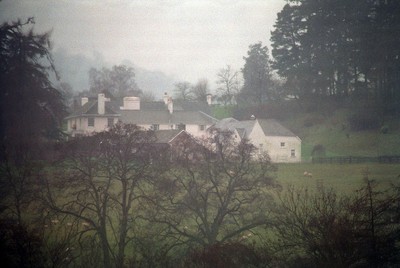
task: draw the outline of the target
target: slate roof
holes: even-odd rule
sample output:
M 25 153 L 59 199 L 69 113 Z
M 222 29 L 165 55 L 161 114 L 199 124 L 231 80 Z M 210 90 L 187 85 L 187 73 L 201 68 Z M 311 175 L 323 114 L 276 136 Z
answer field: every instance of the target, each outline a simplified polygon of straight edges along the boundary
M 206 125 L 210 125 L 216 122 L 216 119 L 200 111 L 175 111 L 171 114 L 166 110 L 161 111 L 155 110 L 120 110 L 121 117 L 120 118 L 122 122 L 134 124 L 189 124 Z
M 293 137 L 297 137 L 295 134 L 288 129 L 282 126 L 280 123 L 273 119 L 258 119 L 258 121 L 264 132 L 266 136 L 282 136 Z
M 226 118 L 219 121 L 215 126 L 218 128 L 232 130 L 230 131 L 236 130 L 241 137 L 247 137 L 251 132 L 257 120 L 266 136 L 279 136 L 294 137 L 298 137 L 294 133 L 289 130 L 281 125 L 280 123 L 273 119 L 265 119 L 249 120 L 239 121 L 233 118 Z
M 82 115 L 99 115 L 98 112 L 98 101 L 96 100 L 91 100 L 84 104 L 85 105 L 79 107 L 72 113 L 67 117 L 65 118 L 67 119 L 81 116 Z M 120 115 L 114 111 L 118 111 L 118 108 L 115 106 L 118 105 L 114 102 L 106 102 L 105 105 L 105 114 L 101 116 L 111 116 L 111 115 L 115 116 Z
M 174 139 L 180 132 L 185 131 L 183 130 L 159 130 L 154 132 L 158 143 L 167 143 Z
M 164 101 L 141 102 L 139 111 L 129 110 L 120 110 L 120 108 L 123 104 L 122 99 L 113 99 L 115 100 L 105 102 L 105 116 L 110 115 L 121 115 L 121 121 L 137 124 L 159 124 L 171 122 L 172 124 L 177 123 L 190 124 L 188 123 L 197 124 L 212 124 L 217 120 L 209 115 L 212 113 L 210 108 L 206 103 L 198 102 L 183 101 L 177 100 L 173 102 L 173 113 L 171 116 Z M 84 105 L 79 107 L 66 118 L 78 117 L 82 115 L 98 115 L 97 108 L 97 98 L 90 97 L 88 102 Z
M 241 138 L 246 137 L 251 133 L 251 132 L 253 128 L 256 121 L 254 120 L 239 121 L 233 118 L 226 118 L 221 120 L 214 126 L 217 128 L 224 129 L 232 131 L 236 130 Z

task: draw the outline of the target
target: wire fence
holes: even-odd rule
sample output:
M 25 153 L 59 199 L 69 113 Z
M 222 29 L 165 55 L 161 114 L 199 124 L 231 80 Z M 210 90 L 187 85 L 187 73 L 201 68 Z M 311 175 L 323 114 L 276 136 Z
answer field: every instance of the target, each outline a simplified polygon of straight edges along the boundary
M 400 155 L 393 155 L 389 156 L 378 156 L 374 157 L 364 156 L 366 157 L 360 156 L 346 156 L 324 157 L 313 157 L 312 159 L 312 163 L 317 164 L 329 163 L 334 164 L 343 164 L 364 163 L 400 163 Z

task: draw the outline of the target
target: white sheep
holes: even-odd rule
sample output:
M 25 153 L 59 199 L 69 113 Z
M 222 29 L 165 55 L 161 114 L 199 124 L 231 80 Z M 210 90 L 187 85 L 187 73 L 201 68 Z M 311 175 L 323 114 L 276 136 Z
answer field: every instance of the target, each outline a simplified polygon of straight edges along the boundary
M 310 172 L 305 171 L 303 174 L 305 178 L 306 177 L 312 178 L 313 176 L 314 175 Z

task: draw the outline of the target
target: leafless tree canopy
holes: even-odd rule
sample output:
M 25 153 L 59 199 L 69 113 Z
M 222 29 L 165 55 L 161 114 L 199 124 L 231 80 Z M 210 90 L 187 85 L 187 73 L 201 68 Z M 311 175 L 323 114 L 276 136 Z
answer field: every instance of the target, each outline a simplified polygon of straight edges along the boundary
M 153 190 L 154 194 L 149 202 L 148 217 L 150 221 L 159 223 L 167 226 L 166 235 L 178 242 L 201 245 L 209 245 L 252 233 L 252 229 L 265 223 L 269 209 L 273 202 L 268 193 L 268 188 L 275 186 L 272 174 L 273 168 L 267 158 L 261 156 L 255 161 L 253 157 L 255 152 L 255 147 L 246 141 L 236 144 L 232 133 L 214 130 L 210 138 L 202 141 L 200 148 L 198 144 L 186 147 L 183 154 L 173 163 L 173 167 L 158 181 Z

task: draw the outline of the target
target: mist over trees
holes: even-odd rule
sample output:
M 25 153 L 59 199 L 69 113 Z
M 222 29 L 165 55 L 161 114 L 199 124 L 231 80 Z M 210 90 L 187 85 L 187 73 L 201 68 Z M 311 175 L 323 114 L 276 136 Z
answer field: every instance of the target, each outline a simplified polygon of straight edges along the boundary
M 193 96 L 192 95 L 192 86 L 189 82 L 185 81 L 183 81 L 181 82 L 175 83 L 174 88 L 173 94 L 174 98 L 178 99 L 179 100 L 183 100 L 185 101 L 192 100 Z
M 135 73 L 133 67 L 128 67 L 124 65 L 115 65 L 110 69 L 103 67 L 100 71 L 93 67 L 89 71 L 89 76 L 90 92 L 94 93 L 98 93 L 108 91 L 113 95 L 121 97 L 129 95 L 135 96 L 139 96 L 142 92 L 138 87 L 135 81 Z
M 173 87 L 174 79 L 171 77 L 160 71 L 151 71 L 140 67 L 130 60 L 123 60 L 121 63 L 115 64 L 108 62 L 100 52 L 94 51 L 92 56 L 80 54 L 71 54 L 67 51 L 63 49 L 57 49 L 53 52 L 54 64 L 60 76 L 60 81 L 65 82 L 70 84 L 74 93 L 88 91 L 90 87 L 88 73 L 91 68 L 94 68 L 100 71 L 103 67 L 110 69 L 115 65 L 123 65 L 129 68 L 133 68 L 135 75 L 135 81 L 138 87 L 144 91 L 151 91 L 157 98 L 161 98 L 166 89 L 172 89 Z M 52 77 L 52 83 L 58 83 L 56 78 Z
M 176 99 L 180 100 L 189 101 L 206 102 L 207 98 L 207 96 L 210 92 L 210 88 L 209 83 L 207 79 L 203 78 L 204 79 L 199 79 L 197 83 L 195 84 L 194 85 L 186 81 L 182 81 L 174 84 L 174 93 L 173 97 Z

